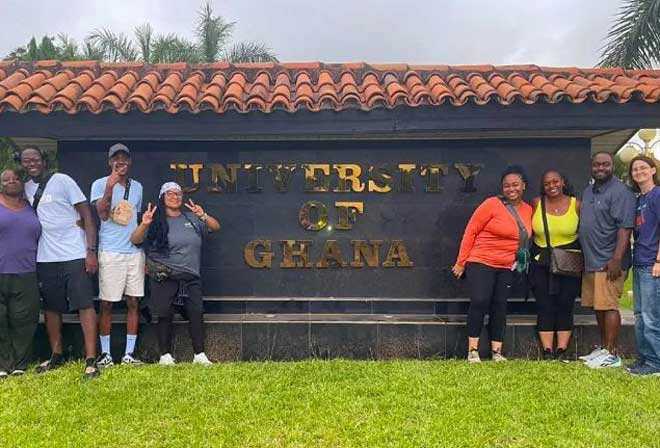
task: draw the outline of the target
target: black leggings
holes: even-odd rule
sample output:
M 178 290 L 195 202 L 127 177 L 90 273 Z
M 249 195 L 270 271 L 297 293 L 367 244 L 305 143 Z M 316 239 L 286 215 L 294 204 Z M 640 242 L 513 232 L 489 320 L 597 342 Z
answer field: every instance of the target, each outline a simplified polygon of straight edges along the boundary
M 154 313 L 158 318 L 157 328 L 159 348 L 161 355 L 172 352 L 172 320 L 176 310 L 173 303 L 178 294 L 179 286 L 179 280 L 166 280 L 162 282 L 156 282 L 150 278 L 150 292 L 152 299 L 152 305 Z M 192 341 L 193 350 L 195 354 L 203 352 L 204 348 L 203 306 L 202 299 L 201 283 L 198 278 L 185 282 L 188 295 L 183 301 L 183 306 L 189 320 L 189 330 Z
M 503 342 L 506 324 L 507 302 L 510 292 L 513 279 L 513 274 L 511 270 L 494 268 L 483 264 L 470 262 L 466 267 L 466 278 L 469 282 L 471 300 L 467 316 L 468 336 L 472 338 L 477 338 L 481 335 L 485 314 L 489 315 L 488 331 L 491 341 Z
M 541 332 L 568 331 L 573 331 L 574 310 L 575 300 L 578 295 L 581 282 L 580 278 L 565 276 L 553 276 L 551 281 L 548 268 L 537 264 L 533 264 L 532 269 L 533 292 L 537 303 L 537 331 Z M 550 281 L 553 282 L 553 293 L 550 295 Z

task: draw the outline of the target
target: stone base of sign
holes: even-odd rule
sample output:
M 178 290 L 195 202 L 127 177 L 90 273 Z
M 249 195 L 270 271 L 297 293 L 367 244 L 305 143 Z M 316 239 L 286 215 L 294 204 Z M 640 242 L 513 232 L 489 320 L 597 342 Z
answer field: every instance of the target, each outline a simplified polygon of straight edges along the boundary
M 248 361 L 322 359 L 338 358 L 376 360 L 393 359 L 442 359 L 465 358 L 467 349 L 467 336 L 464 315 L 368 314 L 297 314 L 206 314 L 206 352 L 213 361 Z M 539 347 L 535 329 L 535 315 L 515 315 L 509 316 L 504 348 L 505 357 L 519 359 L 539 359 Z M 576 315 L 576 325 L 568 356 L 574 360 L 578 355 L 588 353 L 599 341 L 599 334 L 593 315 Z M 63 328 L 65 353 L 73 359 L 82 356 L 82 334 L 75 315 L 68 315 Z M 140 358 L 148 362 L 157 362 L 158 354 L 155 324 L 141 324 L 137 351 Z M 187 322 L 178 319 L 175 323 L 174 357 L 181 362 L 190 362 L 193 356 Z M 630 313 L 625 313 L 619 339 L 620 352 L 628 358 L 635 355 L 633 318 Z M 112 332 L 112 353 L 116 361 L 122 357 L 125 341 L 124 315 L 116 315 Z M 44 327 L 40 325 L 35 346 L 37 356 L 42 360 L 50 355 Z M 483 358 L 490 357 L 485 328 L 480 349 Z

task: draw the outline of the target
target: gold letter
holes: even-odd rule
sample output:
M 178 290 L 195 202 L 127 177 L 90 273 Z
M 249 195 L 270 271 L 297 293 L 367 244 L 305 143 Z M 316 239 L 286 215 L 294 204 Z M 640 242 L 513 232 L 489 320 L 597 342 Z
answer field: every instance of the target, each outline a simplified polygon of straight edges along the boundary
M 337 192 L 360 192 L 364 191 L 364 183 L 361 182 L 360 177 L 362 170 L 359 164 L 333 164 L 333 169 L 337 171 L 338 175 L 338 180 L 337 187 L 332 191 Z
M 247 265 L 253 268 L 271 268 L 273 255 L 271 251 L 271 240 L 254 240 L 247 243 L 244 249 L 244 259 Z M 264 247 L 264 252 L 261 252 L 259 259 L 255 253 L 258 246 Z
M 211 184 L 208 188 L 209 192 L 219 193 L 223 192 L 234 193 L 237 191 L 237 172 L 241 165 L 239 164 L 228 164 L 226 165 L 218 163 L 211 164 Z M 222 183 L 222 187 L 220 186 L 220 182 Z
M 331 261 L 333 267 L 344 267 L 348 264 L 342 260 L 341 250 L 336 240 L 327 240 L 324 246 L 320 261 L 316 265 L 317 268 L 328 268 Z
M 318 231 L 326 227 L 328 223 L 328 214 L 326 206 L 322 203 L 317 201 L 309 201 L 304 203 L 299 212 L 299 221 L 302 227 L 308 230 Z M 316 222 L 312 222 L 311 213 L 312 208 L 318 210 L 318 214 Z
M 283 193 L 288 191 L 288 187 L 290 183 L 291 176 L 297 167 L 296 164 L 273 164 L 268 166 L 270 171 L 273 176 L 273 184 L 277 192 Z
M 352 226 L 351 222 L 356 222 L 357 214 L 362 214 L 364 210 L 363 202 L 335 202 L 335 207 L 337 208 L 338 216 L 338 222 L 334 229 L 343 230 L 350 230 Z
M 393 240 L 391 244 L 385 261 L 382 266 L 385 267 L 411 267 L 415 264 L 409 259 L 408 255 L 407 250 L 402 240 Z
M 248 171 L 248 186 L 246 190 L 251 193 L 260 193 L 263 187 L 259 185 L 259 172 L 263 169 L 263 165 L 259 164 L 254 164 L 248 163 L 243 165 L 243 168 Z
M 382 240 L 372 240 L 368 243 L 363 240 L 352 240 L 351 243 L 353 246 L 353 253 L 354 257 L 352 262 L 350 263 L 350 267 L 359 268 L 365 267 L 362 261 L 363 256 L 369 267 L 375 268 L 379 266 L 379 251 Z
M 414 185 L 412 175 L 416 168 L 416 164 L 404 164 L 402 163 L 398 165 L 401 174 L 400 183 L 400 192 L 411 193 L 409 192 L 414 192 Z
M 283 252 L 282 260 L 280 264 L 280 268 L 313 268 L 313 263 L 309 262 L 309 248 L 312 244 L 312 241 L 308 240 L 281 240 Z M 295 262 L 294 257 L 299 257 L 299 260 Z
M 305 192 L 329 192 L 329 186 L 330 164 L 304 164 L 303 167 L 305 171 Z M 324 174 L 319 178 L 316 177 L 316 171 L 319 170 Z
M 447 164 L 421 164 L 420 176 L 426 176 L 426 181 L 425 192 L 441 192 L 442 188 L 440 185 L 440 176 L 447 175 L 448 169 Z
M 170 169 L 175 170 L 175 180 L 182 188 L 183 192 L 188 193 L 193 193 L 199 189 L 200 178 L 199 173 L 202 168 L 203 168 L 203 164 L 192 164 L 172 163 L 170 165 Z M 192 185 L 186 185 L 186 170 L 188 169 L 192 170 Z
M 460 174 L 464 181 L 464 185 L 463 192 L 475 192 L 474 181 L 476 176 L 484 166 L 483 164 L 456 163 L 455 163 L 454 165 Z
M 386 164 L 379 167 L 371 166 L 369 168 L 369 172 L 368 191 L 370 192 L 387 193 L 392 191 L 393 178 L 391 165 Z

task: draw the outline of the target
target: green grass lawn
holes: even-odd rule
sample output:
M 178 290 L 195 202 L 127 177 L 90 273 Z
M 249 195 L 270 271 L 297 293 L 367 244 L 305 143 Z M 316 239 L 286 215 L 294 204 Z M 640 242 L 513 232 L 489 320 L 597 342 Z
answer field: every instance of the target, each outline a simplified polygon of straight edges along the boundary
M 21 378 L 10 378 L 0 383 L 0 447 L 32 446 L 167 447 L 225 446 L 230 447 L 483 447 L 588 447 L 651 447 L 660 444 L 660 378 L 634 378 L 620 369 L 596 372 L 576 363 L 567 365 L 544 362 L 516 361 L 470 365 L 463 361 L 420 361 L 362 362 L 337 360 L 287 363 L 228 363 L 206 368 L 184 364 L 174 367 L 148 366 L 141 368 L 112 367 L 98 381 L 82 382 L 80 363 L 42 376 L 31 374 Z
M 632 291 L 633 287 L 632 280 L 633 276 L 632 274 L 632 270 L 630 270 L 628 275 L 624 284 L 623 293 L 621 298 L 620 305 L 621 309 L 633 311 L 633 300 Z

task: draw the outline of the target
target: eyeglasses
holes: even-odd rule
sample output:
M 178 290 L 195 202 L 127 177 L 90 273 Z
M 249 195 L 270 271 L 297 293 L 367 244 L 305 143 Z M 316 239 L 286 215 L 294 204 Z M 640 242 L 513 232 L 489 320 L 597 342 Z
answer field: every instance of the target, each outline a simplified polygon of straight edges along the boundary
M 169 197 L 182 197 L 182 192 L 174 191 L 168 191 L 164 193 L 166 194 L 165 195 Z

